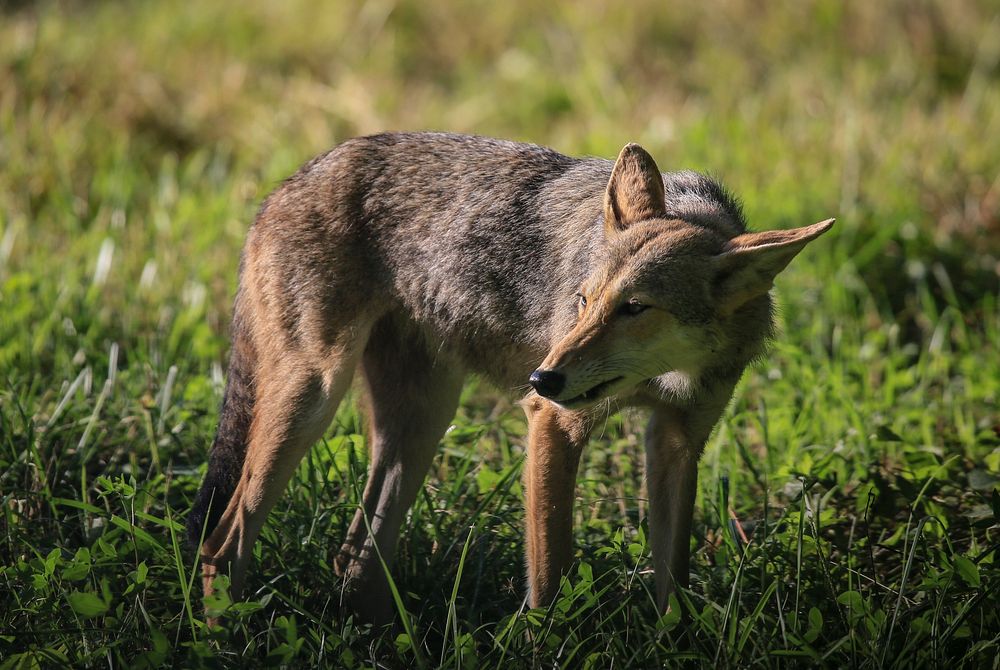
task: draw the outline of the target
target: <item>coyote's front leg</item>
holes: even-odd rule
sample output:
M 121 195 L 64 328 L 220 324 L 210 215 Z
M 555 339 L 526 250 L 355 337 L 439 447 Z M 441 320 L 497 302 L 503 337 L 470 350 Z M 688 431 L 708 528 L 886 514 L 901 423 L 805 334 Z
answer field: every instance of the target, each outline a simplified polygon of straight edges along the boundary
M 590 421 L 584 413 L 562 410 L 550 402 L 533 395 L 522 402 L 529 422 L 527 459 L 524 469 L 524 485 L 526 497 L 526 557 L 530 607 L 546 607 L 557 595 L 561 577 L 572 562 L 572 519 L 576 476 L 580 455 L 589 435 Z
M 689 574 L 690 539 L 693 511 L 697 488 L 697 468 L 701 445 L 692 445 L 686 435 L 680 413 L 669 409 L 658 409 L 653 414 L 646 433 L 647 484 L 649 499 L 648 521 L 656 587 L 658 611 L 666 611 L 669 595 L 678 587 L 687 587 Z
M 685 409 L 662 407 L 655 409 L 649 422 L 646 435 L 646 473 L 649 504 L 648 522 L 655 577 L 657 606 L 661 612 L 666 610 L 670 594 L 678 587 L 687 587 L 689 582 L 690 540 L 694 505 L 697 489 L 698 461 L 712 429 L 725 408 L 730 394 L 724 391 L 711 401 Z

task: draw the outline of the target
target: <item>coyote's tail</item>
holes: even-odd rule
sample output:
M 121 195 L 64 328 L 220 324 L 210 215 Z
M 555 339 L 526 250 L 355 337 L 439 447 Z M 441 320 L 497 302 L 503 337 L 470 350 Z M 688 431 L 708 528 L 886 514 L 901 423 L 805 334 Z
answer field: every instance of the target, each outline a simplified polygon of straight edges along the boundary
M 232 344 L 228 380 L 226 386 L 216 435 L 210 452 L 207 473 L 187 519 L 187 535 L 190 546 L 197 549 L 202 538 L 207 538 L 216 527 L 240 480 L 246 453 L 255 400 L 255 375 L 257 355 L 248 324 L 243 320 L 238 299 L 232 326 Z

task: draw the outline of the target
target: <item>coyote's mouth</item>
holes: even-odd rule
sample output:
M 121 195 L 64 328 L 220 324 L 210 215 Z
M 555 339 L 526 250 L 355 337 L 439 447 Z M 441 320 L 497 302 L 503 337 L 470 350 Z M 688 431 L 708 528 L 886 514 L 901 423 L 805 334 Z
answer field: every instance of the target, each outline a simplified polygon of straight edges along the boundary
M 615 383 L 623 379 L 623 376 L 618 376 L 600 383 L 590 388 L 590 389 L 579 395 L 565 400 L 559 400 L 555 401 L 560 405 L 567 407 L 590 402 L 599 398 L 602 392 Z

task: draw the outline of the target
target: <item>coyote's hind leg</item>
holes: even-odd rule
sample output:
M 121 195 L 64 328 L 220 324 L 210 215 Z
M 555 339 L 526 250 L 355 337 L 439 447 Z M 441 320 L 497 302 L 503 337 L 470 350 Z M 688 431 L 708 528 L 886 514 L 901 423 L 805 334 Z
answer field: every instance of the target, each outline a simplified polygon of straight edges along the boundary
M 336 571 L 345 577 L 345 589 L 348 606 L 362 619 L 376 623 L 390 621 L 392 610 L 391 596 L 379 555 L 390 568 L 393 563 L 399 532 L 407 511 L 415 500 L 440 440 L 455 412 L 462 385 L 462 374 L 446 362 L 439 360 L 412 326 L 387 318 L 374 327 L 361 364 L 368 396 L 369 418 L 370 471 L 362 499 L 335 563 Z
M 238 484 L 218 524 L 202 545 L 202 573 L 204 594 L 212 594 L 212 581 L 217 574 L 230 574 L 232 597 L 239 597 L 254 544 L 270 510 L 279 498 L 305 452 L 323 433 L 348 387 L 359 356 L 355 345 L 346 344 L 334 348 L 321 358 L 292 351 L 283 351 L 280 356 L 262 356 L 256 372 L 256 398 L 248 439 L 246 456 Z

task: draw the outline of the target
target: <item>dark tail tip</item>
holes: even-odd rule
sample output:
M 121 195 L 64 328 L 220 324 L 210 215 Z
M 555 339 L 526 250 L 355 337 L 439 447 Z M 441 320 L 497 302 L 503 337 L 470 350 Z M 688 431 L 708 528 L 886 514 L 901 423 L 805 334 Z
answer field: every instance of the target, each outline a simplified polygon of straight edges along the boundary
M 220 518 L 235 490 L 242 464 L 238 464 L 229 459 L 229 463 L 222 464 L 222 458 L 215 455 L 216 447 L 213 447 L 213 452 L 210 458 L 209 469 L 198 493 L 186 523 L 187 541 L 190 548 L 197 550 L 205 537 L 206 539 L 218 525 Z M 230 481 L 230 474 L 235 471 L 234 481 Z
M 188 549 L 197 550 L 205 537 L 211 533 L 206 523 L 206 516 L 215 516 L 212 526 L 217 526 L 219 515 L 212 515 L 211 501 L 214 496 L 214 486 L 208 501 L 204 501 L 206 489 L 210 487 L 206 478 L 196 496 L 194 504 L 186 520 L 186 537 Z
M 240 479 L 245 459 L 255 397 L 254 370 L 256 353 L 250 344 L 238 319 L 234 319 L 233 330 L 233 345 L 228 379 L 224 395 L 217 433 L 210 452 L 207 473 L 188 516 L 186 526 L 188 544 L 195 549 L 199 548 L 201 541 L 209 536 L 216 527 L 234 492 Z

